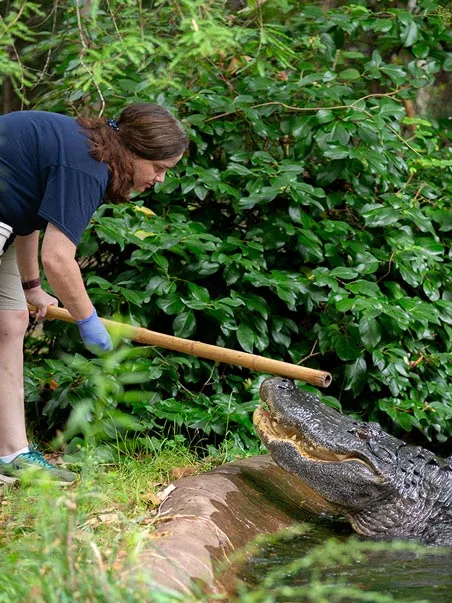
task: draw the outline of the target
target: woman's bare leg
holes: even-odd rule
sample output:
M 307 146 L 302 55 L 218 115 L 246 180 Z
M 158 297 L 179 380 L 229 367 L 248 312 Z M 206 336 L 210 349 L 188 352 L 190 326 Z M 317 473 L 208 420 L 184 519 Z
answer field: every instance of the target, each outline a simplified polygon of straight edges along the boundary
M 13 453 L 28 445 L 25 424 L 23 373 L 23 345 L 24 337 L 28 324 L 28 310 L 0 310 L 0 456 L 5 456 Z

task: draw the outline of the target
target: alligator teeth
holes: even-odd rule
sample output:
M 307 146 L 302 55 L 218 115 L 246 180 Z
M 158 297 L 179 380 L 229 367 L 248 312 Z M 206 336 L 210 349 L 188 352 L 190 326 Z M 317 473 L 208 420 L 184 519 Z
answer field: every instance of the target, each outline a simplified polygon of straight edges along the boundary
M 276 421 L 272 421 L 272 426 L 275 430 L 278 426 L 278 423 Z
M 294 434 L 291 439 L 294 441 L 298 440 L 297 439 L 297 436 Z

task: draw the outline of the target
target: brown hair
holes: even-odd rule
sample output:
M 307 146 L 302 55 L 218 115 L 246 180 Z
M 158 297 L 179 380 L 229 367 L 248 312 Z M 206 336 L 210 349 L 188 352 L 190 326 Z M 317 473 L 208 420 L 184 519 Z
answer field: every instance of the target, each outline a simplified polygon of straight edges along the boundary
M 78 123 L 87 131 L 92 156 L 99 161 L 107 163 L 111 172 L 110 182 L 105 196 L 105 200 L 116 201 L 127 200 L 133 184 L 133 157 L 157 161 L 176 157 L 186 151 L 188 140 L 181 124 L 164 108 L 159 105 L 148 103 L 137 103 L 124 108 L 117 120 L 107 120 L 103 118 L 91 119 L 82 117 L 78 118 Z

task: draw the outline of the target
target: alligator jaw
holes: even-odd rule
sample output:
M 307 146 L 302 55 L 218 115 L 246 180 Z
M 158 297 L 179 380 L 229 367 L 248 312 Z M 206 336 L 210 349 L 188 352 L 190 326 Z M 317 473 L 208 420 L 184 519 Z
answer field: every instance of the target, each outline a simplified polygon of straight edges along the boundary
M 265 444 L 267 445 L 274 441 L 285 441 L 297 448 L 299 455 L 307 461 L 316 462 L 340 463 L 353 461 L 362 463 L 368 467 L 367 463 L 361 459 L 350 455 L 331 452 L 311 442 L 299 431 L 294 427 L 277 421 L 275 417 L 271 412 L 266 410 L 261 406 L 254 411 L 253 422 L 256 429 L 260 434 Z

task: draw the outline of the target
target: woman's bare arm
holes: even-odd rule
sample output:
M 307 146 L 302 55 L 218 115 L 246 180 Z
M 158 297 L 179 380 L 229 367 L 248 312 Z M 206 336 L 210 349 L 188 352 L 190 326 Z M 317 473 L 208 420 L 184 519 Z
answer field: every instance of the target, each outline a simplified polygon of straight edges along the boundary
M 75 258 L 76 246 L 68 237 L 53 224 L 49 224 L 44 235 L 41 251 L 42 264 L 48 281 L 56 295 L 75 320 L 84 320 L 93 313 L 93 305 L 86 291 L 78 264 Z

